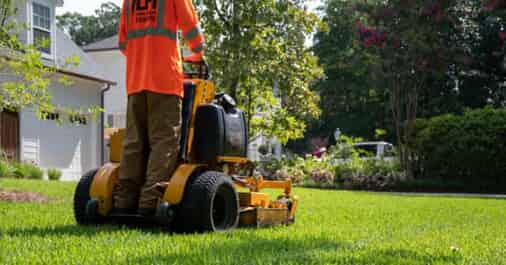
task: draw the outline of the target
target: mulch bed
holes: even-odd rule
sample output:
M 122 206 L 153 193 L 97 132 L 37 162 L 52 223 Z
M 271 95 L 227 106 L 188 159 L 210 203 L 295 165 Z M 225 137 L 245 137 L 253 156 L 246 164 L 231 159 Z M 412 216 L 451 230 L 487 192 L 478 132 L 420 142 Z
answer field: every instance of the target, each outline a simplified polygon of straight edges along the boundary
M 36 193 L 30 192 L 26 192 L 11 190 L 1 190 L 0 188 L 0 201 L 15 202 L 20 202 L 41 203 L 47 203 L 51 200 L 49 198 L 43 195 Z

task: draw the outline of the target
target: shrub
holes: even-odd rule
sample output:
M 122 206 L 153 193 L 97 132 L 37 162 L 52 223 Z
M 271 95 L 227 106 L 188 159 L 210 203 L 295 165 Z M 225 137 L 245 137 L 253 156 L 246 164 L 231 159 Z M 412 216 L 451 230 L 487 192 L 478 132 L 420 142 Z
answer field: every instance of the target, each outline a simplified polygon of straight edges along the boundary
M 362 150 L 354 148 L 354 144 L 362 140 L 358 138 L 353 138 L 345 136 L 341 136 L 341 141 L 336 145 L 332 147 L 320 159 L 308 154 L 305 158 L 295 156 L 293 159 L 284 158 L 271 161 L 262 165 L 261 169 L 262 173 L 270 179 L 291 179 L 294 184 L 300 184 L 313 187 L 335 188 L 343 186 L 347 188 L 358 189 L 383 189 L 405 178 L 398 161 L 390 161 L 378 160 L 368 156 Z
M 448 181 L 460 181 L 471 186 L 479 185 L 485 187 L 506 187 L 506 109 L 485 108 L 465 112 L 462 116 L 450 115 L 444 115 L 425 120 L 417 121 L 416 132 L 412 146 L 415 153 L 414 162 L 418 178 L 442 179 Z
M 335 173 L 334 175 L 334 173 L 324 169 L 316 169 L 311 172 L 310 177 L 310 178 L 313 182 L 323 186 L 329 186 L 334 184 Z
M 0 177 L 13 177 L 14 175 L 14 168 L 10 162 L 4 160 L 0 160 Z
M 286 167 L 275 172 L 272 179 L 277 180 L 286 180 L 290 179 L 291 180 L 293 184 L 302 184 L 306 178 L 304 172 L 301 170 L 297 168 L 292 168 Z
M 341 179 L 344 187 L 350 189 L 384 190 L 387 190 L 405 180 L 405 175 L 401 168 L 399 161 L 390 161 L 371 159 L 369 160 L 363 160 L 362 168 L 349 171 L 350 173 L 344 175 Z
M 297 168 L 295 168 L 291 170 L 290 175 L 290 179 L 291 179 L 293 183 L 298 184 L 302 184 L 304 181 L 306 177 L 305 173 L 301 170 Z
M 44 171 L 40 168 L 34 165 L 29 165 L 29 173 L 30 171 L 29 178 L 32 179 L 43 179 L 44 175 Z
M 30 168 L 30 178 L 33 179 L 43 179 L 44 177 L 44 170 L 36 166 L 31 165 Z
M 61 176 L 62 176 L 62 172 L 60 170 L 56 169 L 49 169 L 48 168 L 47 173 L 49 180 L 54 180 L 56 181 L 60 180 Z
M 16 178 L 31 179 L 43 179 L 44 173 L 44 171 L 38 167 L 34 165 L 26 163 L 17 163 L 15 166 L 14 175 Z
M 14 166 L 14 176 L 15 178 L 24 179 L 29 178 L 30 174 L 30 169 L 28 164 L 22 163 L 16 163 Z

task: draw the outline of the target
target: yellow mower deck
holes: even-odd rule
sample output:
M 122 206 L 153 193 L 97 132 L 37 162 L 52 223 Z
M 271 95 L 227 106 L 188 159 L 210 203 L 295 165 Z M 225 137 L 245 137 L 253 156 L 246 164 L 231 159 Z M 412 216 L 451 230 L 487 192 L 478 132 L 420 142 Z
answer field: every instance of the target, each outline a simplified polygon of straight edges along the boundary
M 286 225 L 294 222 L 297 205 L 297 198 L 291 195 L 291 181 L 269 181 L 259 178 L 247 177 L 245 178 L 238 178 L 234 181 L 238 189 L 244 189 L 248 191 L 238 191 L 240 210 L 239 226 L 244 227 L 261 227 L 277 225 Z M 99 204 L 98 212 L 103 216 L 108 216 L 112 208 L 113 199 L 112 194 L 114 186 L 117 183 L 120 163 L 108 163 L 98 170 L 94 178 L 90 191 L 90 197 L 97 200 Z M 187 182 L 194 172 L 198 169 L 207 167 L 205 165 L 191 164 L 181 164 L 173 176 L 160 203 L 167 203 L 171 205 L 178 205 L 182 200 Z M 270 199 L 268 193 L 258 192 L 264 188 L 279 189 L 285 191 L 274 200 Z M 283 201 L 283 199 L 290 200 L 290 205 Z

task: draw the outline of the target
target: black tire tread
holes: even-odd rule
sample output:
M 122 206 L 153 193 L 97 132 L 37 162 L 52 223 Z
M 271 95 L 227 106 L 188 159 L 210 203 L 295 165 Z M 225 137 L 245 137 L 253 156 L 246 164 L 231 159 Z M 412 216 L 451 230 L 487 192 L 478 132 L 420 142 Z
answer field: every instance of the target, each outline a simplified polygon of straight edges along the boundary
M 74 215 L 76 222 L 80 225 L 89 225 L 93 224 L 92 220 L 87 216 L 86 209 L 88 201 L 91 199 L 89 194 L 90 190 L 94 177 L 98 170 L 91 170 L 82 176 L 76 187 L 74 195 L 74 202 L 73 207 L 74 211 Z
M 229 185 L 234 188 L 232 180 L 223 173 L 215 171 L 207 171 L 194 177 L 186 187 L 182 202 L 178 208 L 178 209 L 174 226 L 176 231 L 185 233 L 192 232 L 199 232 L 216 231 L 209 216 L 211 209 L 211 201 L 220 184 Z M 234 189 L 236 203 L 238 208 L 239 203 L 237 194 Z M 238 214 L 235 223 L 230 229 L 236 228 L 238 221 Z

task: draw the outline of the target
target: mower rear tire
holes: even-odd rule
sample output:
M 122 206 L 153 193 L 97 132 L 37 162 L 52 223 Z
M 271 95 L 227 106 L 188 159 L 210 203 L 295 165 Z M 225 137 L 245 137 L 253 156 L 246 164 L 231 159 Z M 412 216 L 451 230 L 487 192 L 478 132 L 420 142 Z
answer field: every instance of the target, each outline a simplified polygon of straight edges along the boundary
M 90 197 L 90 191 L 91 185 L 96 174 L 98 170 L 91 170 L 82 176 L 82 177 L 77 185 L 74 195 L 74 216 L 77 223 L 81 225 L 91 225 L 99 223 L 99 218 L 97 209 L 92 209 L 94 204 Z
M 232 180 L 222 172 L 208 171 L 199 174 L 194 177 L 186 187 L 182 202 L 178 208 L 176 214 L 176 218 L 174 227 L 176 231 L 185 233 L 200 232 L 227 231 L 237 227 L 239 219 L 239 199 Z

